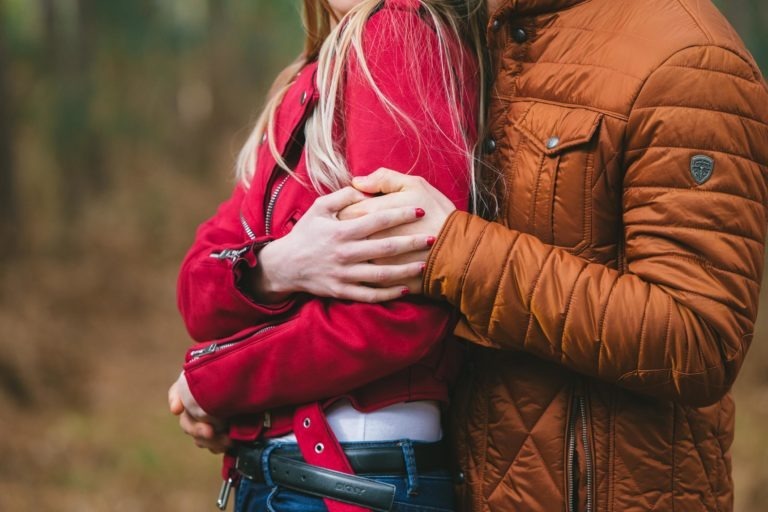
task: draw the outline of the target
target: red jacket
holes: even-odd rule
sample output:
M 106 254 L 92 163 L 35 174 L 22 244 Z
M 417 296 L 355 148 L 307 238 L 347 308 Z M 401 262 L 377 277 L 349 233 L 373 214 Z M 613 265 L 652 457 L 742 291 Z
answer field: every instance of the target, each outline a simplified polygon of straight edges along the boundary
M 249 189 L 237 185 L 231 198 L 201 227 L 181 269 L 178 287 L 179 306 L 191 336 L 199 342 L 188 354 L 184 369 L 191 391 L 203 409 L 213 415 L 232 419 L 232 438 L 246 440 L 290 432 L 290 412 L 298 404 L 346 396 L 362 411 L 410 400 L 447 400 L 447 379 L 451 365 L 444 341 L 450 332 L 452 313 L 448 307 L 416 297 L 375 305 L 299 295 L 284 303 L 269 306 L 256 303 L 240 291 L 239 280 L 258 265 L 258 252 L 265 242 L 285 235 L 318 196 L 314 190 L 288 177 L 276 164 L 266 144 L 260 144 L 256 171 Z M 436 35 L 416 11 L 400 2 L 389 2 L 366 22 L 363 47 L 375 82 L 387 97 L 413 120 L 421 137 L 393 118 L 352 63 L 348 66 L 344 92 L 343 149 L 352 175 L 363 175 L 385 166 L 423 176 L 454 201 L 458 208 L 466 209 L 469 183 L 466 156 L 455 150 L 463 135 L 452 132 L 446 95 L 442 90 Z M 316 64 L 309 64 L 300 72 L 275 115 L 275 144 L 282 154 L 289 152 L 317 101 Z M 476 71 L 470 57 L 461 73 L 468 96 L 463 99 L 465 126 L 472 130 L 475 118 Z M 303 152 L 294 173 L 307 177 Z M 288 414 L 264 414 L 277 409 Z

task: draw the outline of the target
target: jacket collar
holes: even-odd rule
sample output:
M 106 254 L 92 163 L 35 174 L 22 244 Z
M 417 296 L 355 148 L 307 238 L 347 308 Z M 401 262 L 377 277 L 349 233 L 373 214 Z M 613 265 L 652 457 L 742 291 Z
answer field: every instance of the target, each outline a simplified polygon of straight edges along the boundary
M 495 13 L 491 13 L 493 17 L 503 14 L 530 15 L 559 11 L 586 0 L 505 0 Z

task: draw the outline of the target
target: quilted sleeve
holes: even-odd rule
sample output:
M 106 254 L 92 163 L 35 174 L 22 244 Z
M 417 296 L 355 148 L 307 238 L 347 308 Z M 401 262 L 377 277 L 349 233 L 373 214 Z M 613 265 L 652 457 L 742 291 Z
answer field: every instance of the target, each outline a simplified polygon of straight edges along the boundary
M 628 122 L 624 161 L 623 219 L 624 271 L 620 271 L 587 261 L 527 235 L 458 211 L 451 216 L 431 254 L 424 285 L 427 295 L 447 300 L 460 308 L 466 318 L 465 329 L 478 344 L 496 348 L 527 351 L 571 369 L 646 394 L 700 406 L 718 401 L 732 385 L 752 339 L 762 273 L 766 228 L 766 175 L 768 160 L 768 96 L 765 83 L 749 61 L 723 48 L 704 46 L 679 51 L 652 73 L 638 94 Z

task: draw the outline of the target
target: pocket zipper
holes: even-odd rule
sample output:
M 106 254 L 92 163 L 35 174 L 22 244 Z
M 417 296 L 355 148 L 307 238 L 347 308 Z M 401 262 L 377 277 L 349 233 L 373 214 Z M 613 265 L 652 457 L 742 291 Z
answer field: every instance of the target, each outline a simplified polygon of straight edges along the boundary
M 247 335 L 228 342 L 222 343 L 215 342 L 203 348 L 192 351 L 189 355 L 191 361 L 193 361 L 231 347 L 254 336 L 271 330 L 277 328 L 280 324 L 276 324 L 274 325 L 269 325 L 255 331 Z

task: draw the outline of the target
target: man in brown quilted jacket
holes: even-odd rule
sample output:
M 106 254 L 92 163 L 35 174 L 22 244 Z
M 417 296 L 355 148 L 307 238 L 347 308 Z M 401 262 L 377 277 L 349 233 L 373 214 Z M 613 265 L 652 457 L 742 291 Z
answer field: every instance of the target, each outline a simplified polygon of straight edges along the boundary
M 464 511 L 727 511 L 733 508 L 730 449 L 734 432 L 734 402 L 729 392 L 753 337 L 765 245 L 768 156 L 768 92 L 756 65 L 731 27 L 708 0 L 496 0 L 492 6 L 488 35 L 494 73 L 486 146 L 488 163 L 500 172 L 500 212 L 494 222 L 454 210 L 449 201 L 418 179 L 382 170 L 354 185 L 367 192 L 393 192 L 390 204 L 420 205 L 428 212 L 423 222 L 439 237 L 428 258 L 422 291 L 429 297 L 454 304 L 464 314 L 456 333 L 471 343 L 471 370 L 458 388 L 454 415 L 461 472 L 457 478 Z
M 768 191 L 768 94 L 765 81 L 737 35 L 709 0 L 489 0 L 490 20 L 487 33 L 494 77 L 488 118 L 487 163 L 498 172 L 499 211 L 493 220 L 453 210 L 453 204 L 422 180 L 383 169 L 353 184 L 362 191 L 389 193 L 351 208 L 350 216 L 395 205 L 419 206 L 428 213 L 419 223 L 426 234 L 439 235 L 416 286 L 429 298 L 450 302 L 464 315 L 455 332 L 471 346 L 467 376 L 458 385 L 453 413 L 460 468 L 457 477 L 463 511 L 542 512 L 730 511 L 733 507 L 730 449 L 734 432 L 734 404 L 729 392 L 752 340 L 763 267 Z M 381 300 L 386 292 L 369 289 L 368 301 Z M 326 274 L 355 276 L 353 266 Z M 352 243 L 342 234 L 335 238 L 340 247 Z M 399 240 L 392 238 L 387 247 L 399 251 Z M 221 442 L 201 440 L 201 447 Z

